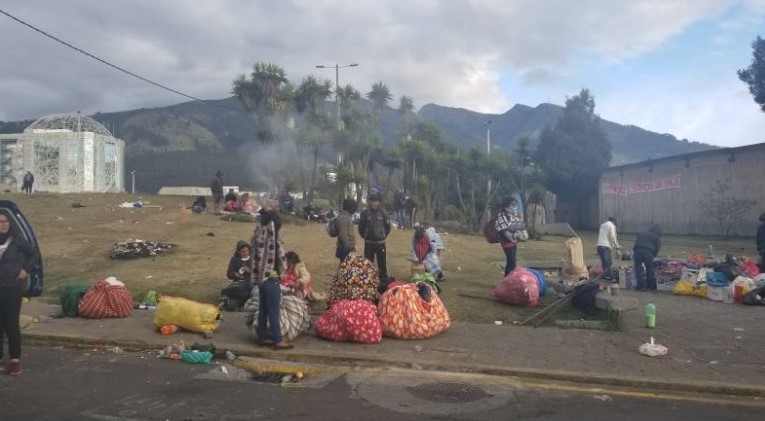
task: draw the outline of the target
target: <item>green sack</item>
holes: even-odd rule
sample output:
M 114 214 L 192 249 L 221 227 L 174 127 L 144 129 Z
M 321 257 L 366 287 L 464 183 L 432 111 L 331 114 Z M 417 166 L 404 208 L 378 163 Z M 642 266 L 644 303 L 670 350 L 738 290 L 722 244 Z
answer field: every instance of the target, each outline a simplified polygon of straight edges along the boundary
M 157 294 L 156 290 L 148 290 L 144 296 L 144 297 L 141 303 L 150 306 L 156 306 L 157 304 Z
M 438 294 L 442 293 L 442 289 L 432 274 L 427 272 L 422 273 L 416 273 L 411 276 L 410 281 L 415 283 L 418 282 L 427 282 L 431 284 L 436 291 L 437 295 Z
M 60 301 L 63 315 L 66 317 L 78 317 L 78 306 L 81 299 L 86 292 L 90 287 L 86 285 L 78 284 L 74 284 L 72 285 L 68 285 L 64 287 L 60 295 Z

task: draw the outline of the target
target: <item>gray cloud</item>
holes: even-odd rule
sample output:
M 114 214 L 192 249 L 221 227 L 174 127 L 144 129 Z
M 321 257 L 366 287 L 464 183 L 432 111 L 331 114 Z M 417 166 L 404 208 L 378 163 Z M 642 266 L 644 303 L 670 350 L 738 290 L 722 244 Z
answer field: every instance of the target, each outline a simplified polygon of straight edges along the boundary
M 395 96 L 410 95 L 421 105 L 430 102 L 485 111 L 502 111 L 514 101 L 501 90 L 501 74 L 517 75 L 529 83 L 547 83 L 570 70 L 574 56 L 583 52 L 616 62 L 650 51 L 699 20 L 715 16 L 737 4 L 753 8 L 762 6 L 762 0 L 635 0 L 627 3 L 602 0 L 518 0 L 507 2 L 490 0 L 418 1 L 272 1 L 220 0 L 213 2 L 130 0 L 99 2 L 77 0 L 0 1 L 3 9 L 80 47 L 142 75 L 200 98 L 220 98 L 229 95 L 231 80 L 256 61 L 271 61 L 284 65 L 293 81 L 310 74 L 334 80 L 334 72 L 315 69 L 316 64 L 359 62 L 362 66 L 341 71 L 341 84 L 351 83 L 363 92 L 377 79 L 387 82 Z M 34 118 L 44 114 L 79 109 L 89 112 L 167 105 L 184 99 L 128 77 L 57 44 L 0 15 L 0 75 L 0 119 Z

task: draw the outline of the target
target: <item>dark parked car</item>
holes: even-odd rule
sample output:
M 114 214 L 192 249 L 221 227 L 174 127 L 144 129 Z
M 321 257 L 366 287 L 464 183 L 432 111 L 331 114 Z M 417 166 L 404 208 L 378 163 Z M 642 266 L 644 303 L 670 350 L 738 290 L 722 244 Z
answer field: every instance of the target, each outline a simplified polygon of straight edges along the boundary
M 8 216 L 13 231 L 23 236 L 37 251 L 39 258 L 35 263 L 27 281 L 27 287 L 25 293 L 26 296 L 41 296 L 43 289 L 43 268 L 42 259 L 38 242 L 32 229 L 31 225 L 14 202 L 5 200 L 0 200 L 0 211 Z

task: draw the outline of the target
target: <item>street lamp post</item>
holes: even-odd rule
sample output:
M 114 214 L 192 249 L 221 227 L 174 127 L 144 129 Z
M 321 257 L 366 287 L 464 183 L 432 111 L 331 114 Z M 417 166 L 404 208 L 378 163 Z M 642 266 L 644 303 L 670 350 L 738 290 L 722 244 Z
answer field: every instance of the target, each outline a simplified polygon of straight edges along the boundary
M 490 149 L 491 145 L 490 140 L 490 127 L 492 122 L 491 120 L 487 120 L 484 124 L 486 127 L 486 138 L 487 156 L 491 154 Z M 487 199 L 488 201 L 488 195 L 491 189 L 491 175 L 488 175 Z
M 131 171 L 132 185 L 132 193 L 134 196 L 135 192 L 135 175 L 136 171 L 134 170 Z
M 338 130 L 342 130 L 341 117 L 341 111 L 339 99 L 339 92 L 340 88 L 339 81 L 339 69 L 342 68 L 356 67 L 360 65 L 357 63 L 350 63 L 352 64 L 343 65 L 335 64 L 334 66 L 316 65 L 316 68 L 322 68 L 320 69 L 330 68 L 334 68 L 336 74 L 335 87 L 335 98 L 337 115 L 338 125 Z

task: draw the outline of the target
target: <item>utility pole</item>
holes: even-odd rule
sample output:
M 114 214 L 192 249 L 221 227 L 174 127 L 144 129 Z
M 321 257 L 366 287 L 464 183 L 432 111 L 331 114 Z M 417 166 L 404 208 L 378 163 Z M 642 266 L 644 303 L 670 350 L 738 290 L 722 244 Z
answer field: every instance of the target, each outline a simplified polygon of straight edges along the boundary
M 491 152 L 490 153 L 491 148 L 490 133 L 490 126 L 492 122 L 491 120 L 487 120 L 484 124 L 486 127 L 486 138 L 487 156 L 490 156 Z M 487 199 L 488 201 L 488 196 L 491 190 L 491 175 L 488 175 L 487 194 Z
M 135 175 L 136 171 L 134 170 L 131 171 L 132 185 L 132 193 L 134 196 L 136 191 L 135 188 Z

